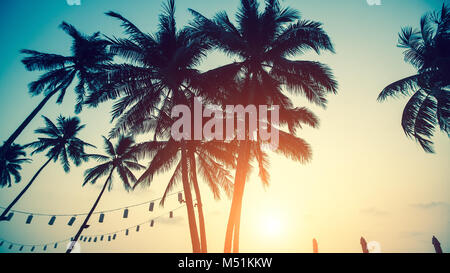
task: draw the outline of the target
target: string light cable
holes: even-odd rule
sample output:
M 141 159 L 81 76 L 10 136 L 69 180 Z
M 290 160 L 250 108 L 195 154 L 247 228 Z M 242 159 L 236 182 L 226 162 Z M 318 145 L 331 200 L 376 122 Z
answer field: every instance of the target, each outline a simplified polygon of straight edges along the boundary
M 146 224 L 150 224 L 150 228 L 154 226 L 156 220 L 168 214 L 164 213 L 156 217 L 153 217 L 141 223 L 118 230 L 111 232 L 99 234 L 88 235 L 80 236 L 79 241 L 88 242 L 106 241 L 106 236 L 108 236 L 107 241 L 116 240 L 117 235 L 125 231 L 125 235 L 128 236 L 131 229 L 135 229 L 138 233 L 141 226 L 144 226 Z M 38 247 L 43 247 L 43 250 L 46 251 L 47 247 L 51 247 L 56 248 L 63 243 L 67 243 L 72 241 L 73 237 L 62 240 L 56 241 L 38 244 L 26 244 L 15 242 L 0 238 L 0 248 L 4 245 L 9 245 L 8 249 L 11 249 L 15 246 L 20 246 L 19 250 L 22 251 L 26 247 L 31 247 L 31 251 L 33 251 Z M 173 212 L 187 205 L 186 204 L 182 204 L 169 212 L 170 218 L 173 218 Z M 84 215 L 83 213 L 78 215 Z M 98 241 L 97 238 L 101 238 Z M 150 202 L 146 202 L 145 204 Z M 94 240 L 91 239 L 94 238 Z

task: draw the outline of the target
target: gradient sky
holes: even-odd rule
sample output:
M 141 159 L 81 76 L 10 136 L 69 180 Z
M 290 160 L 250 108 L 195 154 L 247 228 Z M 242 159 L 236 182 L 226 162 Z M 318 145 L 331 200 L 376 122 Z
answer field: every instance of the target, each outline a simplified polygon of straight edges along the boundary
M 403 61 L 402 50 L 396 47 L 397 33 L 403 25 L 418 26 L 420 17 L 427 11 L 439 9 L 443 0 L 382 0 L 382 6 L 369 6 L 365 0 L 284 0 L 283 4 L 298 9 L 304 18 L 321 21 L 335 45 L 336 54 L 298 56 L 298 59 L 320 60 L 332 68 L 339 83 L 339 95 L 329 97 L 329 104 L 326 110 L 312 106 L 299 96 L 294 98 L 296 106 L 309 106 L 322 120 L 319 130 L 306 128 L 298 133 L 313 146 L 313 159 L 309 164 L 301 165 L 275 155 L 271 157 L 271 185 L 264 189 L 255 173 L 246 186 L 242 215 L 241 234 L 241 252 L 312 252 L 312 238 L 318 239 L 320 252 L 360 252 L 359 238 L 363 236 L 369 241 L 379 241 L 383 252 L 434 252 L 430 237 L 434 235 L 441 241 L 444 252 L 450 252 L 450 141 L 440 132 L 434 137 L 436 154 L 427 154 L 413 141 L 407 139 L 400 126 L 401 114 L 407 99 L 392 99 L 382 104 L 376 101 L 377 95 L 389 83 L 414 73 L 414 69 Z M 110 10 L 117 11 L 146 31 L 154 32 L 162 1 L 138 0 L 82 0 L 82 6 L 68 6 L 65 0 L 10 0 L 1 2 L 0 53 L 0 139 L 6 139 L 39 102 L 42 97 L 29 97 L 26 85 L 40 74 L 24 71 L 19 50 L 25 48 L 54 53 L 69 54 L 71 39 L 57 27 L 63 20 L 75 25 L 81 31 L 90 34 L 98 30 L 107 35 L 123 35 L 119 23 L 103 14 Z M 174 219 L 168 219 L 167 212 L 178 205 L 175 199 L 150 214 L 145 206 L 130 210 L 130 218 L 121 219 L 121 212 L 107 214 L 104 224 L 96 224 L 96 216 L 91 221 L 91 228 L 85 231 L 86 235 L 110 232 L 131 226 L 155 216 L 164 215 L 152 229 L 146 227 L 126 238 L 123 233 L 112 243 L 82 243 L 82 252 L 191 252 L 186 212 L 185 208 L 175 211 Z M 34 212 L 70 214 L 88 211 L 100 190 L 100 184 L 81 187 L 84 169 L 93 166 L 93 162 L 74 169 L 67 175 L 58 164 L 50 164 L 14 209 Z M 35 217 L 31 225 L 25 225 L 25 215 L 15 215 L 12 222 L 0 222 L 0 238 L 24 244 L 38 244 L 66 239 L 74 235 L 82 218 L 72 227 L 66 226 L 67 218 L 57 218 L 55 225 L 47 226 L 48 217 Z M 213 252 L 222 252 L 230 200 L 214 201 L 206 185 L 202 184 L 209 248 Z M 160 197 L 170 175 L 159 175 L 150 188 L 126 193 L 116 178 L 113 191 L 105 193 L 98 209 L 105 210 L 129 205 Z M 79 136 L 101 148 L 101 135 L 106 135 L 110 128 L 110 102 L 96 109 L 86 109 L 79 115 L 86 127 Z M 186 9 L 192 8 L 208 16 L 225 9 L 233 19 L 239 1 L 203 0 L 190 1 L 178 0 L 176 17 L 179 27 L 192 19 Z M 24 166 L 22 183 L 0 190 L 0 206 L 7 206 L 44 161 L 44 154 L 33 156 L 33 163 Z M 74 96 L 69 91 L 62 105 L 56 105 L 54 97 L 41 113 L 54 120 L 59 114 L 73 115 Z M 33 130 L 43 125 L 42 118 L 36 117 L 19 138 L 18 143 L 24 144 L 36 139 Z M 213 52 L 201 66 L 203 70 L 230 62 L 228 58 Z M 61 247 L 50 252 L 63 252 Z M 3 245 L 0 252 L 9 251 Z

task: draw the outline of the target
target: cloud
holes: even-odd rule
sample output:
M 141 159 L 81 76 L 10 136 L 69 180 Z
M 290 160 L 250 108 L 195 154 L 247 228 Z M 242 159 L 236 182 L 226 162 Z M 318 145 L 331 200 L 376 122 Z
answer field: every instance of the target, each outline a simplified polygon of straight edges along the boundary
M 388 214 L 388 212 L 374 207 L 369 208 L 363 209 L 362 208 L 361 213 L 370 215 L 375 216 L 384 216 Z
M 446 208 L 450 208 L 450 204 L 445 202 L 430 202 L 428 203 L 420 203 L 412 204 L 411 206 L 416 208 L 423 209 L 427 209 L 442 208 L 440 207 Z

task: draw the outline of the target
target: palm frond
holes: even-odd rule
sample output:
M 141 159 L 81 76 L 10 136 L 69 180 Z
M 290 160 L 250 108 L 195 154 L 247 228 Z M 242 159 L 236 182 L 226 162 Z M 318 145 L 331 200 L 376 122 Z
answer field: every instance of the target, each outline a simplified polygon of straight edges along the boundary
M 167 185 L 164 193 L 161 199 L 160 204 L 162 206 L 164 206 L 166 199 L 168 194 L 173 191 L 173 190 L 178 184 L 181 180 L 182 176 L 181 165 L 182 167 L 181 160 L 176 167 Z
M 56 54 L 52 54 L 44 53 L 33 50 L 24 49 L 20 51 L 23 54 L 27 54 L 28 56 L 23 58 L 22 61 L 28 71 L 32 71 L 39 70 L 39 71 L 46 70 L 54 70 L 64 68 L 68 65 L 72 64 L 73 60 L 71 57 L 67 57 Z
M 434 153 L 433 142 L 429 139 L 433 136 L 435 127 L 437 122 L 436 113 L 437 104 L 434 98 L 420 90 L 412 96 L 405 107 L 402 118 L 402 126 L 406 135 L 416 140 L 427 153 Z
M 297 161 L 301 163 L 306 163 L 310 161 L 312 156 L 312 152 L 309 144 L 302 139 L 291 134 L 285 132 L 279 129 L 279 143 L 277 148 L 275 152 L 279 153 L 291 159 L 292 160 Z
M 389 97 L 396 97 L 400 95 L 406 96 L 416 91 L 418 87 L 419 75 L 414 75 L 402 79 L 390 84 L 390 85 L 386 86 L 379 95 L 378 97 L 378 101 L 383 101 L 387 99 Z

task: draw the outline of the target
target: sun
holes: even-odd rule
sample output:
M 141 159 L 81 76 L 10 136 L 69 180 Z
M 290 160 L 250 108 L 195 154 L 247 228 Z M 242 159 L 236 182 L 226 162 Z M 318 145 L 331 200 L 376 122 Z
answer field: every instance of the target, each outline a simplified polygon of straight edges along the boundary
M 262 235 L 274 237 L 281 235 L 281 234 L 283 230 L 283 222 L 281 217 L 275 213 L 269 212 L 271 213 L 264 213 L 261 217 L 261 232 L 264 234 Z

